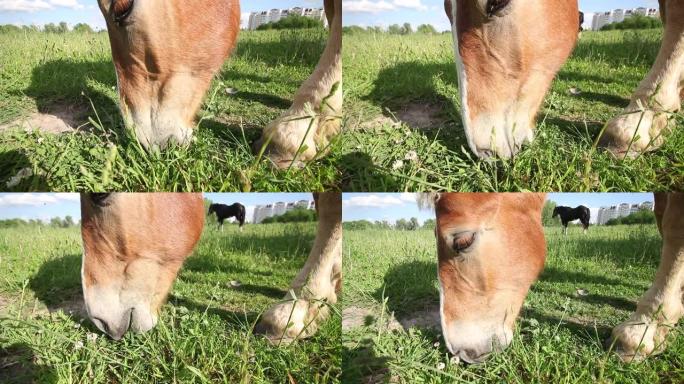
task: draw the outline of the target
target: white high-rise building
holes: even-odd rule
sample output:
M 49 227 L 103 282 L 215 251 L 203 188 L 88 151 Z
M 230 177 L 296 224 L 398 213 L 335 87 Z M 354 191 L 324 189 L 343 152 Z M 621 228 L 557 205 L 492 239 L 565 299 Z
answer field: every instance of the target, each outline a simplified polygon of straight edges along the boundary
M 633 9 L 615 9 L 611 11 L 594 13 L 592 18 L 591 29 L 594 30 L 599 30 L 606 25 L 613 23 L 625 21 L 623 20 L 634 15 L 638 15 L 650 17 L 660 17 L 659 10 L 655 8 L 648 8 L 640 7 Z
M 263 205 L 259 205 L 254 208 L 253 219 L 252 223 L 261 223 L 265 218 L 281 215 L 295 208 L 302 208 L 311 210 L 315 209 L 315 202 L 312 200 L 301 200 L 296 202 L 278 202 L 271 204 Z
M 327 20 L 325 16 L 325 10 L 322 8 L 309 8 L 296 7 L 289 9 L 276 9 L 276 8 L 266 11 L 254 12 L 250 13 L 247 28 L 249 30 L 255 30 L 261 25 L 272 22 L 276 22 L 291 15 L 303 16 L 315 19 L 320 20 L 327 26 Z

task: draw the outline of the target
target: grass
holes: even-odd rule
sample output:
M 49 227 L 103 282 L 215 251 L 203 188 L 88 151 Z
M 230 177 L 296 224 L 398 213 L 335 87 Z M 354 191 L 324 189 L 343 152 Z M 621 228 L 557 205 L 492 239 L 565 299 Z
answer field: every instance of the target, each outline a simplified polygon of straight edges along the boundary
M 37 382 L 41 383 L 182 382 L 268 383 L 275 382 L 321 383 L 338 382 L 341 368 L 340 347 L 340 323 L 338 314 L 326 322 L 312 339 L 295 343 L 290 346 L 272 347 L 263 338 L 252 335 L 252 328 L 260 313 L 283 297 L 290 281 L 304 263 L 313 240 L 315 223 L 247 225 L 242 233 L 234 225 L 226 225 L 223 232 L 218 232 L 213 224 L 204 231 L 198 247 L 186 262 L 173 288 L 168 302 L 163 308 L 159 325 L 147 334 L 128 334 L 119 342 L 112 341 L 81 316 L 80 260 L 81 248 L 79 228 L 22 227 L 0 230 L 0 383 Z M 240 287 L 231 287 L 233 279 L 242 282 Z
M 684 187 L 684 134 L 680 128 L 684 123 L 684 114 L 674 115 L 677 127 L 662 148 L 634 159 L 616 160 L 604 151 L 596 150 L 593 144 L 604 123 L 618 114 L 628 103 L 633 91 L 649 69 L 657 54 L 662 33 L 659 29 L 637 31 L 583 32 L 577 47 L 554 81 L 538 117 L 535 143 L 527 146 L 512 160 L 482 161 L 474 158 L 467 146 L 459 115 L 460 107 L 451 34 L 429 35 L 414 34 L 406 36 L 365 33 L 344 35 L 345 115 L 347 121 L 344 148 L 348 161 L 343 163 L 343 189 L 353 191 L 408 191 L 438 189 L 462 191 L 519 190 L 560 191 L 636 191 L 677 190 Z M 424 120 L 419 124 L 406 116 L 409 112 L 422 114 Z M 581 94 L 574 96 L 568 91 L 579 87 Z
M 473 366 L 449 364 L 450 356 L 443 343 L 440 329 L 427 326 L 416 326 L 406 329 L 391 329 L 388 325 L 392 313 L 399 321 L 434 311 L 440 305 L 436 277 L 436 256 L 434 234 L 429 230 L 398 232 L 390 230 L 347 230 L 345 234 L 344 256 L 345 292 L 343 311 L 362 308 L 366 314 L 361 323 L 343 327 L 343 382 L 451 383 L 456 382 L 481 383 L 679 383 L 684 381 L 684 336 L 680 325 L 673 329 L 666 353 L 640 363 L 624 364 L 602 346 L 614 326 L 625 320 L 636 307 L 636 301 L 651 284 L 658 262 L 661 241 L 656 226 L 591 227 L 587 235 L 581 235 L 581 229 L 571 227 L 567 236 L 561 236 L 559 227 L 547 228 L 547 259 L 544 271 L 526 299 L 511 346 L 503 353 L 497 354 L 481 365 Z M 578 289 L 588 290 L 588 296 L 576 295 Z
M 172 147 L 160 153 L 147 154 L 124 127 L 117 105 L 116 80 L 106 33 L 90 34 L 69 33 L 65 34 L 17 33 L 0 34 L 0 125 L 23 119 L 37 112 L 61 115 L 67 110 L 76 111 L 83 133 L 57 135 L 41 132 L 26 132 L 9 129 L 0 131 L 0 185 L 6 190 L 6 182 L 23 170 L 31 175 L 10 189 L 19 191 L 30 190 L 66 191 L 87 190 L 134 190 L 157 191 L 163 190 L 240 191 L 308 191 L 336 189 L 339 175 L 335 154 L 310 164 L 301 170 L 277 171 L 251 153 L 251 144 L 260 137 L 262 128 L 288 108 L 294 93 L 315 67 L 327 39 L 327 31 L 319 30 L 241 32 L 236 50 L 215 78 L 200 111 L 196 137 L 190 148 Z M 226 91 L 230 88 L 238 91 L 234 95 Z

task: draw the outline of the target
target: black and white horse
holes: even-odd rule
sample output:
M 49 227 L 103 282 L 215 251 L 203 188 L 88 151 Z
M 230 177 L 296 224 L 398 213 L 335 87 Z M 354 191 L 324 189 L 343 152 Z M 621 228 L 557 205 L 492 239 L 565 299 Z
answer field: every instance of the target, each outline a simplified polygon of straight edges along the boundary
M 239 222 L 239 227 L 241 231 L 245 221 L 245 207 L 239 203 L 235 203 L 231 205 L 219 204 L 215 203 L 210 205 L 207 215 L 216 214 L 218 224 L 221 229 L 223 228 L 223 221 L 228 218 L 233 217 Z
M 552 217 L 560 216 L 563 227 L 563 233 L 567 235 L 567 227 L 569 222 L 579 219 L 582 224 L 585 234 L 589 226 L 590 216 L 590 209 L 582 205 L 581 205 L 575 208 L 563 206 L 559 206 L 555 207 L 553 212 Z

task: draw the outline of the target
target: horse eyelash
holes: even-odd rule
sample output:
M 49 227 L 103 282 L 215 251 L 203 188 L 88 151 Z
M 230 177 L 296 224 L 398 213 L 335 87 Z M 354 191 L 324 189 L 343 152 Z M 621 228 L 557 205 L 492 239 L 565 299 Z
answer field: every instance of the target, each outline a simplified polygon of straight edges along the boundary
M 507 6 L 510 2 L 510 0 L 489 0 L 486 9 L 488 18 L 489 17 L 493 17 L 495 13 L 499 12 L 501 10 Z

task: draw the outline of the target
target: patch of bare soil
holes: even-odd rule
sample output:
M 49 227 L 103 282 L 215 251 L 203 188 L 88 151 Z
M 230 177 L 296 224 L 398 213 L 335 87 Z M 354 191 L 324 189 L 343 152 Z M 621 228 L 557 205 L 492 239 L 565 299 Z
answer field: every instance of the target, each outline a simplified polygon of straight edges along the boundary
M 436 105 L 416 102 L 412 102 L 403 106 L 400 110 L 395 112 L 397 119 L 409 126 L 416 129 L 423 129 L 437 127 L 443 124 L 446 120 L 440 116 L 442 109 Z
M 46 112 L 36 112 L 20 118 L 8 123 L 0 125 L 0 132 L 10 129 L 18 128 L 26 131 L 37 130 L 43 132 L 56 134 L 76 131 L 88 125 L 87 117 L 88 109 L 82 105 L 77 105 L 55 104 L 44 111 Z
M 87 315 L 82 297 L 81 295 L 75 295 L 70 297 L 65 298 L 58 303 L 48 305 L 37 299 L 29 300 L 23 303 L 22 311 L 22 315 L 33 318 L 38 317 L 48 317 L 55 313 L 61 311 L 66 314 L 74 317 L 78 319 L 87 317 Z M 19 298 L 12 299 L 0 296 L 0 315 L 7 314 L 11 311 L 17 312 L 19 305 Z
M 438 329 L 440 325 L 439 307 L 435 306 L 422 311 L 415 312 L 408 316 L 396 318 L 393 313 L 385 314 L 382 326 L 390 330 L 394 330 L 399 329 L 406 330 L 413 327 Z M 351 306 L 343 309 L 342 316 L 342 326 L 343 330 L 377 323 L 380 319 L 380 314 L 371 309 L 362 307 Z

